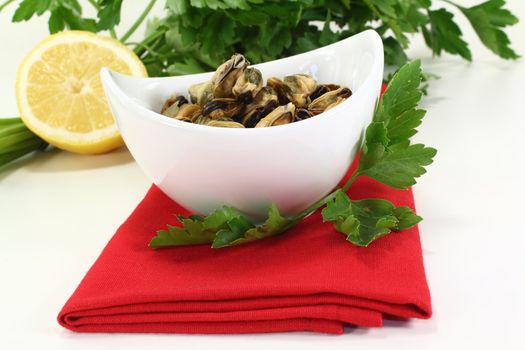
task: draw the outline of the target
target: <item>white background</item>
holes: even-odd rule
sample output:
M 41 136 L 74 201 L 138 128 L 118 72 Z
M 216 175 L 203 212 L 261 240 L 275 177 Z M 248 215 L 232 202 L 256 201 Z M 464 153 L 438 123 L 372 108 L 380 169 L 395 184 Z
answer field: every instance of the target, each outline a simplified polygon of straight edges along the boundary
M 357 329 L 341 336 L 300 333 L 225 336 L 177 335 L 77 334 L 61 328 L 56 321 L 57 313 L 117 228 L 122 223 L 146 192 L 150 183 L 125 149 L 101 156 L 79 156 L 55 150 L 8 167 L 0 173 L 0 348 L 69 349 L 113 348 L 131 350 L 153 345 L 157 349 L 209 348 L 219 349 L 318 348 L 322 346 L 332 349 L 437 349 L 474 348 L 525 349 L 525 222 L 525 165 L 525 63 L 523 59 L 516 62 L 501 61 L 483 47 L 468 24 L 462 18 L 460 23 L 473 52 L 475 62 L 469 63 L 450 56 L 433 59 L 419 37 L 414 37 L 410 57 L 423 57 L 424 70 L 440 75 L 441 79 L 431 83 L 430 96 L 423 101 L 428 113 L 417 139 L 440 150 L 434 163 L 415 188 L 418 211 L 425 219 L 420 226 L 427 273 L 433 300 L 434 314 L 430 320 L 415 320 L 403 325 L 391 322 L 381 329 Z M 0 16 L 0 116 L 5 117 L 17 115 L 14 90 L 16 67 L 24 55 L 48 33 L 45 18 L 21 24 L 10 24 L 13 9 L 11 5 Z M 516 51 L 525 56 L 525 26 L 523 22 L 508 30 Z M 126 1 L 122 28 L 127 28 L 144 6 L 142 1 Z M 525 1 L 514 0 L 507 6 L 525 22 Z M 162 9 L 159 1 L 155 9 L 159 14 Z M 461 1 L 470 5 L 476 1 Z

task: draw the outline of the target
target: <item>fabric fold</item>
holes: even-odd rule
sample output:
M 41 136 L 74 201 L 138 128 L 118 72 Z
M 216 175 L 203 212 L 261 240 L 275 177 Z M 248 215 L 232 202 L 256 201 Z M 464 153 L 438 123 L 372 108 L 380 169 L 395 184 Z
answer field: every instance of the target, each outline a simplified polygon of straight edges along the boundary
M 426 281 L 417 227 L 385 236 L 365 248 L 353 246 L 328 223 L 323 223 L 319 212 L 313 214 L 295 227 L 282 235 L 241 246 L 218 249 L 203 245 L 153 250 L 146 246 L 156 230 L 163 229 L 166 224 L 178 224 L 174 214 L 188 214 L 185 210 L 153 185 L 137 208 L 118 230 L 61 311 L 57 319 L 61 325 L 73 331 L 84 332 L 231 333 L 252 333 L 298 331 L 308 331 L 339 334 L 343 332 L 344 325 L 371 327 L 381 326 L 384 318 L 391 317 L 398 319 L 427 318 L 431 315 L 430 297 Z M 349 193 L 352 199 L 385 198 L 397 205 L 407 205 L 414 209 L 413 192 L 392 189 L 367 178 L 358 178 Z

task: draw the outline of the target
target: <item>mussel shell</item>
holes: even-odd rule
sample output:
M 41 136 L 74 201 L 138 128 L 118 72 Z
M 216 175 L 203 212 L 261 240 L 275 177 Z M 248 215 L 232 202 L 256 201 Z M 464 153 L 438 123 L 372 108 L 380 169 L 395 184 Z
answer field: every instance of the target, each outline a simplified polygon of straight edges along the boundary
M 192 103 L 201 105 L 202 106 L 209 101 L 213 99 L 213 84 L 209 81 L 190 86 L 188 92 L 189 90 L 190 99 Z
M 243 117 L 242 122 L 247 128 L 251 128 L 255 127 L 260 120 L 265 117 L 280 105 L 276 99 L 272 99 L 267 102 L 266 105 L 258 107 L 249 114 L 247 114 Z
M 314 116 L 314 114 L 304 108 L 297 108 L 295 114 L 294 122 L 295 121 L 299 121 L 304 120 L 310 118 Z
M 196 104 L 185 104 L 180 107 L 180 108 L 178 112 L 175 116 L 174 118 L 179 120 L 191 122 L 195 121 L 201 114 L 202 116 L 202 109 L 200 105 Z
M 176 117 L 174 116 L 178 113 L 181 106 L 188 103 L 188 100 L 183 96 L 179 95 L 175 95 L 168 98 L 164 104 L 162 108 L 160 113 L 171 118 Z
M 334 107 L 352 95 L 351 90 L 345 87 L 340 87 L 339 89 L 327 92 L 314 100 L 308 105 L 308 110 L 315 115 L 317 115 L 329 109 Z
M 204 105 L 202 112 L 203 116 L 208 116 L 213 119 L 228 118 L 234 118 L 238 116 L 244 111 L 245 105 L 235 99 L 229 98 L 217 98 L 210 101 Z
M 335 84 L 322 84 L 317 86 L 315 90 L 309 96 L 311 101 L 313 101 L 327 92 L 336 90 L 340 88 L 340 86 Z
M 266 86 L 260 89 L 256 94 L 251 103 L 249 103 L 246 107 L 244 115 L 242 119 L 242 123 L 246 125 L 247 120 L 253 121 L 249 123 L 252 127 L 263 117 L 274 109 L 279 105 L 277 96 L 274 89 L 270 87 Z M 261 116 L 262 111 L 267 111 L 266 114 Z
M 337 89 L 341 88 L 341 86 L 337 84 L 322 84 L 330 91 L 339 90 Z
M 247 105 L 251 103 L 253 101 L 253 97 L 254 93 L 251 91 L 247 91 L 243 93 L 242 93 L 236 97 L 237 102 Z
M 249 63 L 242 54 L 234 54 L 230 59 L 218 67 L 211 81 L 213 85 L 213 96 L 217 98 L 234 97 L 232 89 L 240 76 L 249 64 Z
M 313 101 L 319 97 L 330 91 L 325 85 L 319 85 L 313 93 L 309 96 L 311 101 Z
M 295 106 L 293 103 L 289 103 L 286 105 L 278 107 L 271 112 L 265 117 L 260 120 L 256 125 L 255 128 L 274 126 L 282 125 L 287 124 L 293 122 L 295 111 Z

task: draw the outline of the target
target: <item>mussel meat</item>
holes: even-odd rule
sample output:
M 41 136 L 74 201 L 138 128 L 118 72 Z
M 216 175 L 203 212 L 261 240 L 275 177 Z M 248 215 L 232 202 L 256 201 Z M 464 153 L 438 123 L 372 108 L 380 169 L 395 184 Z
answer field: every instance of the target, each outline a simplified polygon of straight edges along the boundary
M 231 98 L 216 98 L 206 103 L 203 108 L 202 113 L 204 116 L 208 116 L 212 119 L 229 118 L 235 118 L 243 112 L 245 105 L 235 99 Z
M 291 100 L 296 106 L 301 108 L 306 106 L 310 103 L 309 95 L 313 93 L 317 87 L 317 83 L 310 75 L 306 74 L 296 74 L 294 75 L 286 76 L 283 81 L 286 86 L 290 89 L 291 95 Z
M 280 106 L 277 100 L 269 100 L 265 105 L 258 107 L 249 114 L 247 114 L 243 117 L 242 122 L 246 127 L 251 128 L 255 127 L 260 120 L 265 117 L 275 109 Z
M 304 120 L 310 118 L 314 116 L 314 114 L 308 110 L 304 108 L 297 108 L 295 114 L 294 121 L 299 121 Z
M 219 127 L 234 128 L 242 128 L 246 127 L 243 124 L 236 122 L 232 120 L 225 119 L 221 120 L 214 120 L 212 119 L 206 123 L 206 125 L 211 126 Z
M 234 54 L 231 58 L 219 66 L 209 81 L 190 86 L 189 91 L 191 103 L 182 96 L 175 95 L 169 98 L 162 108 L 161 113 L 172 118 L 203 125 L 238 128 L 259 128 L 286 124 L 307 119 L 332 108 L 351 96 L 352 92 L 348 89 L 335 84 L 317 84 L 316 80 L 310 75 L 301 73 L 287 76 L 282 80 L 274 77 L 268 79 L 265 87 L 263 81 L 262 74 L 257 68 L 248 67 L 249 63 L 241 54 Z
M 349 88 L 341 87 L 339 89 L 327 92 L 314 100 L 309 104 L 308 109 L 313 115 L 317 115 L 329 109 L 334 107 L 346 99 L 351 96 L 352 93 Z
M 181 106 L 178 112 L 175 116 L 174 118 L 183 121 L 192 122 L 196 120 L 202 113 L 202 108 L 197 104 L 189 104 L 189 103 Z
M 286 105 L 277 107 L 271 112 L 263 118 L 256 124 L 255 128 L 274 126 L 287 124 L 293 122 L 295 111 L 295 105 L 291 102 Z
M 242 54 L 234 54 L 230 59 L 217 68 L 217 69 L 211 80 L 213 87 L 213 96 L 216 98 L 233 97 L 232 89 L 240 76 L 249 64 L 249 63 Z
M 248 102 L 252 100 L 261 88 L 263 84 L 262 74 L 258 69 L 254 68 L 246 68 L 239 76 L 232 89 L 232 94 L 244 102 Z
M 251 103 L 248 104 L 244 112 L 243 122 L 246 126 L 246 121 L 251 119 L 255 115 L 257 111 L 261 112 L 265 109 L 269 112 L 275 108 L 279 105 L 277 96 L 275 92 L 272 87 L 265 86 L 258 90 Z M 255 119 L 257 123 L 259 119 L 264 116 L 259 116 Z M 270 110 L 267 109 L 275 106 Z M 270 103 L 272 101 L 275 103 Z M 253 127 L 254 125 L 250 126 Z
M 161 114 L 162 114 L 171 118 L 175 117 L 177 113 L 178 113 L 181 106 L 188 103 L 188 101 L 184 96 L 180 95 L 175 95 L 170 97 L 169 97 L 164 104 L 161 110 Z
M 273 77 L 272 77 L 267 80 L 267 85 L 272 88 L 273 88 L 277 95 L 278 99 L 280 105 L 285 105 L 291 101 L 292 99 L 292 93 L 290 88 L 281 80 L 277 78 Z
M 207 82 L 191 85 L 188 90 L 190 97 L 191 103 L 198 104 L 202 106 L 213 99 L 213 84 L 209 81 Z

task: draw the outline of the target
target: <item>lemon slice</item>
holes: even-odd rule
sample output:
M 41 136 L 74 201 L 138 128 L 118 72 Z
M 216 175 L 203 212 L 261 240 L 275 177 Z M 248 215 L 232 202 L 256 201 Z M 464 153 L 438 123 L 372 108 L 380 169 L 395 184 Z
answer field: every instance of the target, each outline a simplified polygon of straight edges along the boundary
M 147 76 L 146 69 L 138 57 L 128 48 L 117 40 L 81 31 L 67 31 L 49 36 L 35 47 L 25 58 L 19 67 L 17 74 L 16 87 L 17 102 L 22 119 L 29 129 L 48 142 L 62 149 L 78 153 L 92 154 L 106 152 L 122 145 L 123 143 L 105 97 L 99 76 L 100 68 L 105 67 L 128 75 Z

